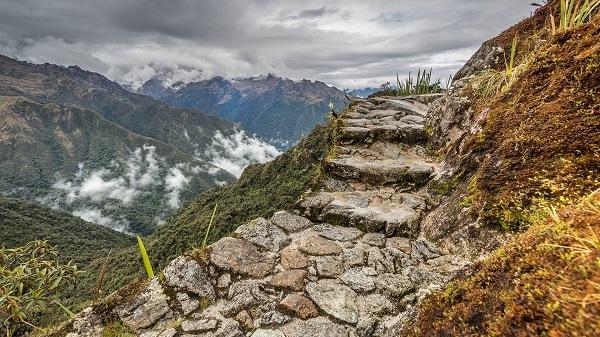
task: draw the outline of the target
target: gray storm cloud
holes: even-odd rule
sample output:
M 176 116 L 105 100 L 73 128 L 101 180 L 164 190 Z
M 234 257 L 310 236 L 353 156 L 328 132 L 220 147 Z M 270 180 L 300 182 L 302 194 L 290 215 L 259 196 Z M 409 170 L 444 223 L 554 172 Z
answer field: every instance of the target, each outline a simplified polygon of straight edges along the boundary
M 393 78 L 395 72 L 404 73 L 422 67 L 434 67 L 441 78 L 456 71 L 481 43 L 531 13 L 530 1 L 507 0 L 353 1 L 296 1 L 250 0 L 246 1 L 202 0 L 171 1 L 143 0 L 120 1 L 114 0 L 58 0 L 50 1 L 28 0 L 0 0 L 0 53 L 34 62 L 49 62 L 67 65 L 75 64 L 103 74 L 116 81 L 136 87 L 158 73 L 168 83 L 193 81 L 219 75 L 227 77 L 250 76 L 271 72 L 294 79 L 307 78 L 320 80 L 343 88 L 372 86 Z

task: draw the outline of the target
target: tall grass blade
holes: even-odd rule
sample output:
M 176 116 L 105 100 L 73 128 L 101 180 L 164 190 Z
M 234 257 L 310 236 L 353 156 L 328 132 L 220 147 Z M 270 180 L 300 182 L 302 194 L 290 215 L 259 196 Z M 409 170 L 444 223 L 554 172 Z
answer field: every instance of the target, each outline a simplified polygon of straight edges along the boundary
M 202 249 L 204 249 L 206 246 L 208 240 L 208 236 L 210 232 L 214 219 L 216 212 L 218 204 L 219 203 L 216 203 L 212 213 L 211 218 L 209 224 L 205 233 L 205 236 L 202 243 L 201 248 Z
M 140 251 L 140 252 L 146 272 L 147 272 L 148 278 L 153 278 L 154 274 L 149 258 L 143 242 L 140 236 L 138 234 L 137 237 L 138 247 Z

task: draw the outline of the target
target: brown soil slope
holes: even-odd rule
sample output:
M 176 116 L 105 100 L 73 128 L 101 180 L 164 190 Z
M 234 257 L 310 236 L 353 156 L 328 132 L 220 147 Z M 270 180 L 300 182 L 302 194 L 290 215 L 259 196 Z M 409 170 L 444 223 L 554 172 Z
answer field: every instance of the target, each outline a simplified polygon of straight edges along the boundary
M 471 183 L 468 200 L 483 218 L 486 225 L 511 229 L 527 230 L 483 262 L 478 264 L 472 274 L 456 282 L 443 292 L 432 295 L 425 302 L 418 320 L 400 335 L 407 336 L 600 336 L 600 193 L 600 95 L 600 16 L 585 26 L 552 36 L 547 31 L 539 30 L 542 15 L 535 16 L 510 29 L 521 32 L 518 39 L 527 40 L 526 31 L 531 36 L 547 39 L 523 61 L 522 73 L 508 91 L 487 102 L 477 98 L 477 91 L 472 91 L 475 111 L 487 114 L 482 132 L 472 138 L 471 144 L 483 158 Z M 509 41 L 513 34 L 505 32 L 497 41 Z M 551 209 L 564 207 L 557 215 Z

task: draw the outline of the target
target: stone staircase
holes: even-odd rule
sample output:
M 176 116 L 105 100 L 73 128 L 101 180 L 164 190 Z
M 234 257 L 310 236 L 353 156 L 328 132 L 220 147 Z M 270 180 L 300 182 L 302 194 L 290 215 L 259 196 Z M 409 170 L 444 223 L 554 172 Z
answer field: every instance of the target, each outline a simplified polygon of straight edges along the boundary
M 426 156 L 423 146 L 427 139 L 424 123 L 428 106 L 413 99 L 401 99 L 385 97 L 353 102 L 350 109 L 339 118 L 339 142 L 333 152 L 338 155 L 325 161 L 324 167 L 331 178 L 324 182 L 322 189 L 315 193 L 310 193 L 299 201 L 298 205 L 303 214 L 315 221 L 324 221 L 329 223 L 356 227 L 369 232 L 383 232 L 388 236 L 398 235 L 414 238 L 418 236 L 419 222 L 423 213 L 427 207 L 427 194 L 419 190 L 429 181 L 436 169 L 436 163 Z
M 67 326 L 68 337 L 100 336 L 110 317 L 142 337 L 340 337 L 394 336 L 402 322 L 409 316 L 422 298 L 432 291 L 440 289 L 470 264 L 467 260 L 440 250 L 419 236 L 419 221 L 428 208 L 428 197 L 423 187 L 436 170 L 436 163 L 428 159 L 422 146 L 427 137 L 423 124 L 426 106 L 413 99 L 377 98 L 354 102 L 350 110 L 341 117 L 340 141 L 335 150 L 336 155 L 324 163 L 330 178 L 324 181 L 322 189 L 304 196 L 297 204 L 301 215 L 283 211 L 277 212 L 269 219 L 259 218 L 239 227 L 231 236 L 223 238 L 201 253 L 196 252 L 176 258 L 165 269 L 162 277 L 114 293 L 101 303 L 82 312 Z

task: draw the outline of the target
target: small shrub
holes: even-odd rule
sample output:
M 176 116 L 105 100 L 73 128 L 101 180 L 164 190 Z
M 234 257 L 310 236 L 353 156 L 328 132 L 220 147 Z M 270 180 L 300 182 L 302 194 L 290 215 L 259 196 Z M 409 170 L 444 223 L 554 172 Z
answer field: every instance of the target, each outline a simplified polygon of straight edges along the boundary
M 79 273 L 76 266 L 70 262 L 66 264 L 59 264 L 58 259 L 58 253 L 56 249 L 45 241 L 33 241 L 22 247 L 10 249 L 0 249 L 0 334 L 9 337 L 18 334 L 23 334 L 33 329 L 39 329 L 31 323 L 31 318 L 35 317 L 35 314 L 51 304 L 57 305 L 70 315 L 73 314 L 58 301 L 57 294 L 60 288 L 66 283 L 73 282 Z
M 396 96 L 404 96 L 419 95 L 444 92 L 439 78 L 436 82 L 432 82 L 432 68 L 428 71 L 419 69 L 415 80 L 410 72 L 408 76 L 404 81 L 401 81 L 397 73 L 396 80 L 397 83 L 395 93 Z M 452 80 L 449 80 L 446 85 L 449 86 Z

